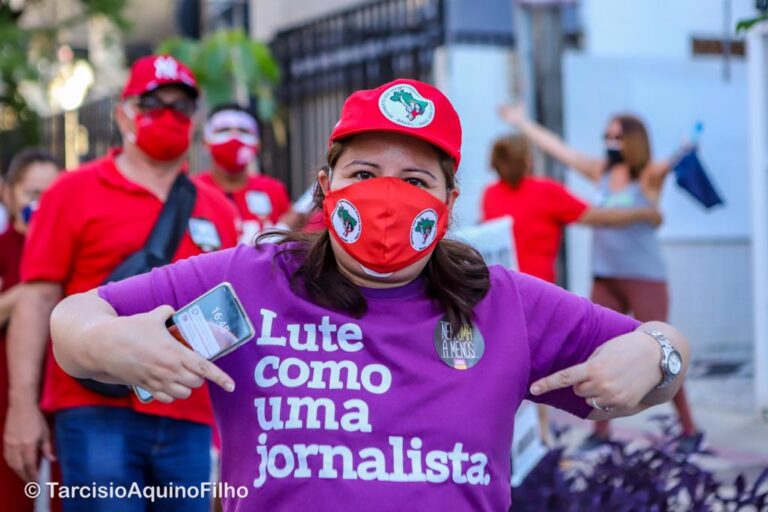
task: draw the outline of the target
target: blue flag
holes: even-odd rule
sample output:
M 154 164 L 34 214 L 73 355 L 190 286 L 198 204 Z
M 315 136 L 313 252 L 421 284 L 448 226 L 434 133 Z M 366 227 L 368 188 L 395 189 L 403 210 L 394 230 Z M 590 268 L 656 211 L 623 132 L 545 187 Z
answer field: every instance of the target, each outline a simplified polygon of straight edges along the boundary
M 695 146 L 683 155 L 684 156 L 675 164 L 674 168 L 677 184 L 684 189 L 695 199 L 708 208 L 725 203 L 714 187 L 706 173 L 698 157 Z

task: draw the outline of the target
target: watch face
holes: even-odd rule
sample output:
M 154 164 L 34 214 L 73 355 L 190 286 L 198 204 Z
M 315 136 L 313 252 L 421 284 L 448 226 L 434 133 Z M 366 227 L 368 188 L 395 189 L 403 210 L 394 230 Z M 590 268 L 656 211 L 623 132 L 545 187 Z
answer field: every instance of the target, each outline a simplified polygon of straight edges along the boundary
M 670 375 L 678 375 L 682 368 L 682 362 L 680 354 L 676 351 L 673 351 L 668 358 L 667 365 Z

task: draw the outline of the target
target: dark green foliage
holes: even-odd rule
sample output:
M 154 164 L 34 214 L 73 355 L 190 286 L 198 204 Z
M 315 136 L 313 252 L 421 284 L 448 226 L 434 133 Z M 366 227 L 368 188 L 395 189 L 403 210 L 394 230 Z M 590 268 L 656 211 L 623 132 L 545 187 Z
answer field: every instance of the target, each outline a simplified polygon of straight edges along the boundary
M 195 74 L 204 93 L 207 105 L 215 105 L 232 102 L 245 103 L 250 96 L 256 97 L 257 103 L 257 116 L 265 121 L 274 119 L 277 107 L 273 92 L 279 81 L 279 68 L 266 44 L 252 40 L 241 30 L 220 30 L 199 41 L 178 37 L 169 38 L 161 43 L 156 49 L 157 53 L 169 53 L 189 66 Z
M 513 511 L 518 512 L 537 512 L 544 511 L 573 512 L 589 511 L 612 512 L 734 511 L 768 511 L 768 467 L 751 483 L 741 474 L 732 482 L 720 482 L 712 472 L 697 466 L 689 454 L 678 449 L 679 438 L 672 436 L 674 422 L 665 416 L 656 416 L 663 435 L 650 439 L 649 445 L 641 448 L 631 448 L 625 442 L 610 442 L 602 451 L 566 456 L 563 446 L 551 451 L 537 466 L 520 486 L 513 490 Z M 699 445 L 694 452 L 697 456 L 712 455 Z M 556 436 L 562 435 L 562 429 Z

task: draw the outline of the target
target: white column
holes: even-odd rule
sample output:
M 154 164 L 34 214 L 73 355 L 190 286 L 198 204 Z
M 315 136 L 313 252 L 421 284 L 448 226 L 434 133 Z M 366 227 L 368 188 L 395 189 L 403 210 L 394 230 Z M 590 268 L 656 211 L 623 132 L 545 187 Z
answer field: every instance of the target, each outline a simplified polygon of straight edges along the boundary
M 496 178 L 488 163 L 491 146 L 496 138 L 510 131 L 509 127 L 497 117 L 497 106 L 511 101 L 512 63 L 511 51 L 506 48 L 487 45 L 452 44 L 436 49 L 433 70 L 434 84 L 446 94 L 459 114 L 463 128 L 462 157 L 457 178 L 462 192 L 454 209 L 453 227 L 457 229 L 479 223 L 481 213 L 480 202 L 484 188 Z
M 764 23 L 754 28 L 748 36 L 749 121 L 751 206 L 752 228 L 752 253 L 754 308 L 754 378 L 756 413 L 768 422 L 768 23 Z

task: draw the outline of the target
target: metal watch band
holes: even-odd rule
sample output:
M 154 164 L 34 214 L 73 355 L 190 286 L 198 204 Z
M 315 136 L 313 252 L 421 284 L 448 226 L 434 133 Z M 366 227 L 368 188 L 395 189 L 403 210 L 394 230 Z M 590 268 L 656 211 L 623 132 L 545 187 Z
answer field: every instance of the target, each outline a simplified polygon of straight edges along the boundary
M 656 389 L 662 389 L 666 387 L 674 380 L 677 375 L 670 372 L 668 366 L 668 361 L 670 356 L 675 350 L 665 335 L 659 331 L 653 330 L 643 330 L 643 332 L 654 338 L 658 342 L 661 347 L 662 353 L 662 358 L 660 364 L 663 376 L 661 382 L 656 387 Z

